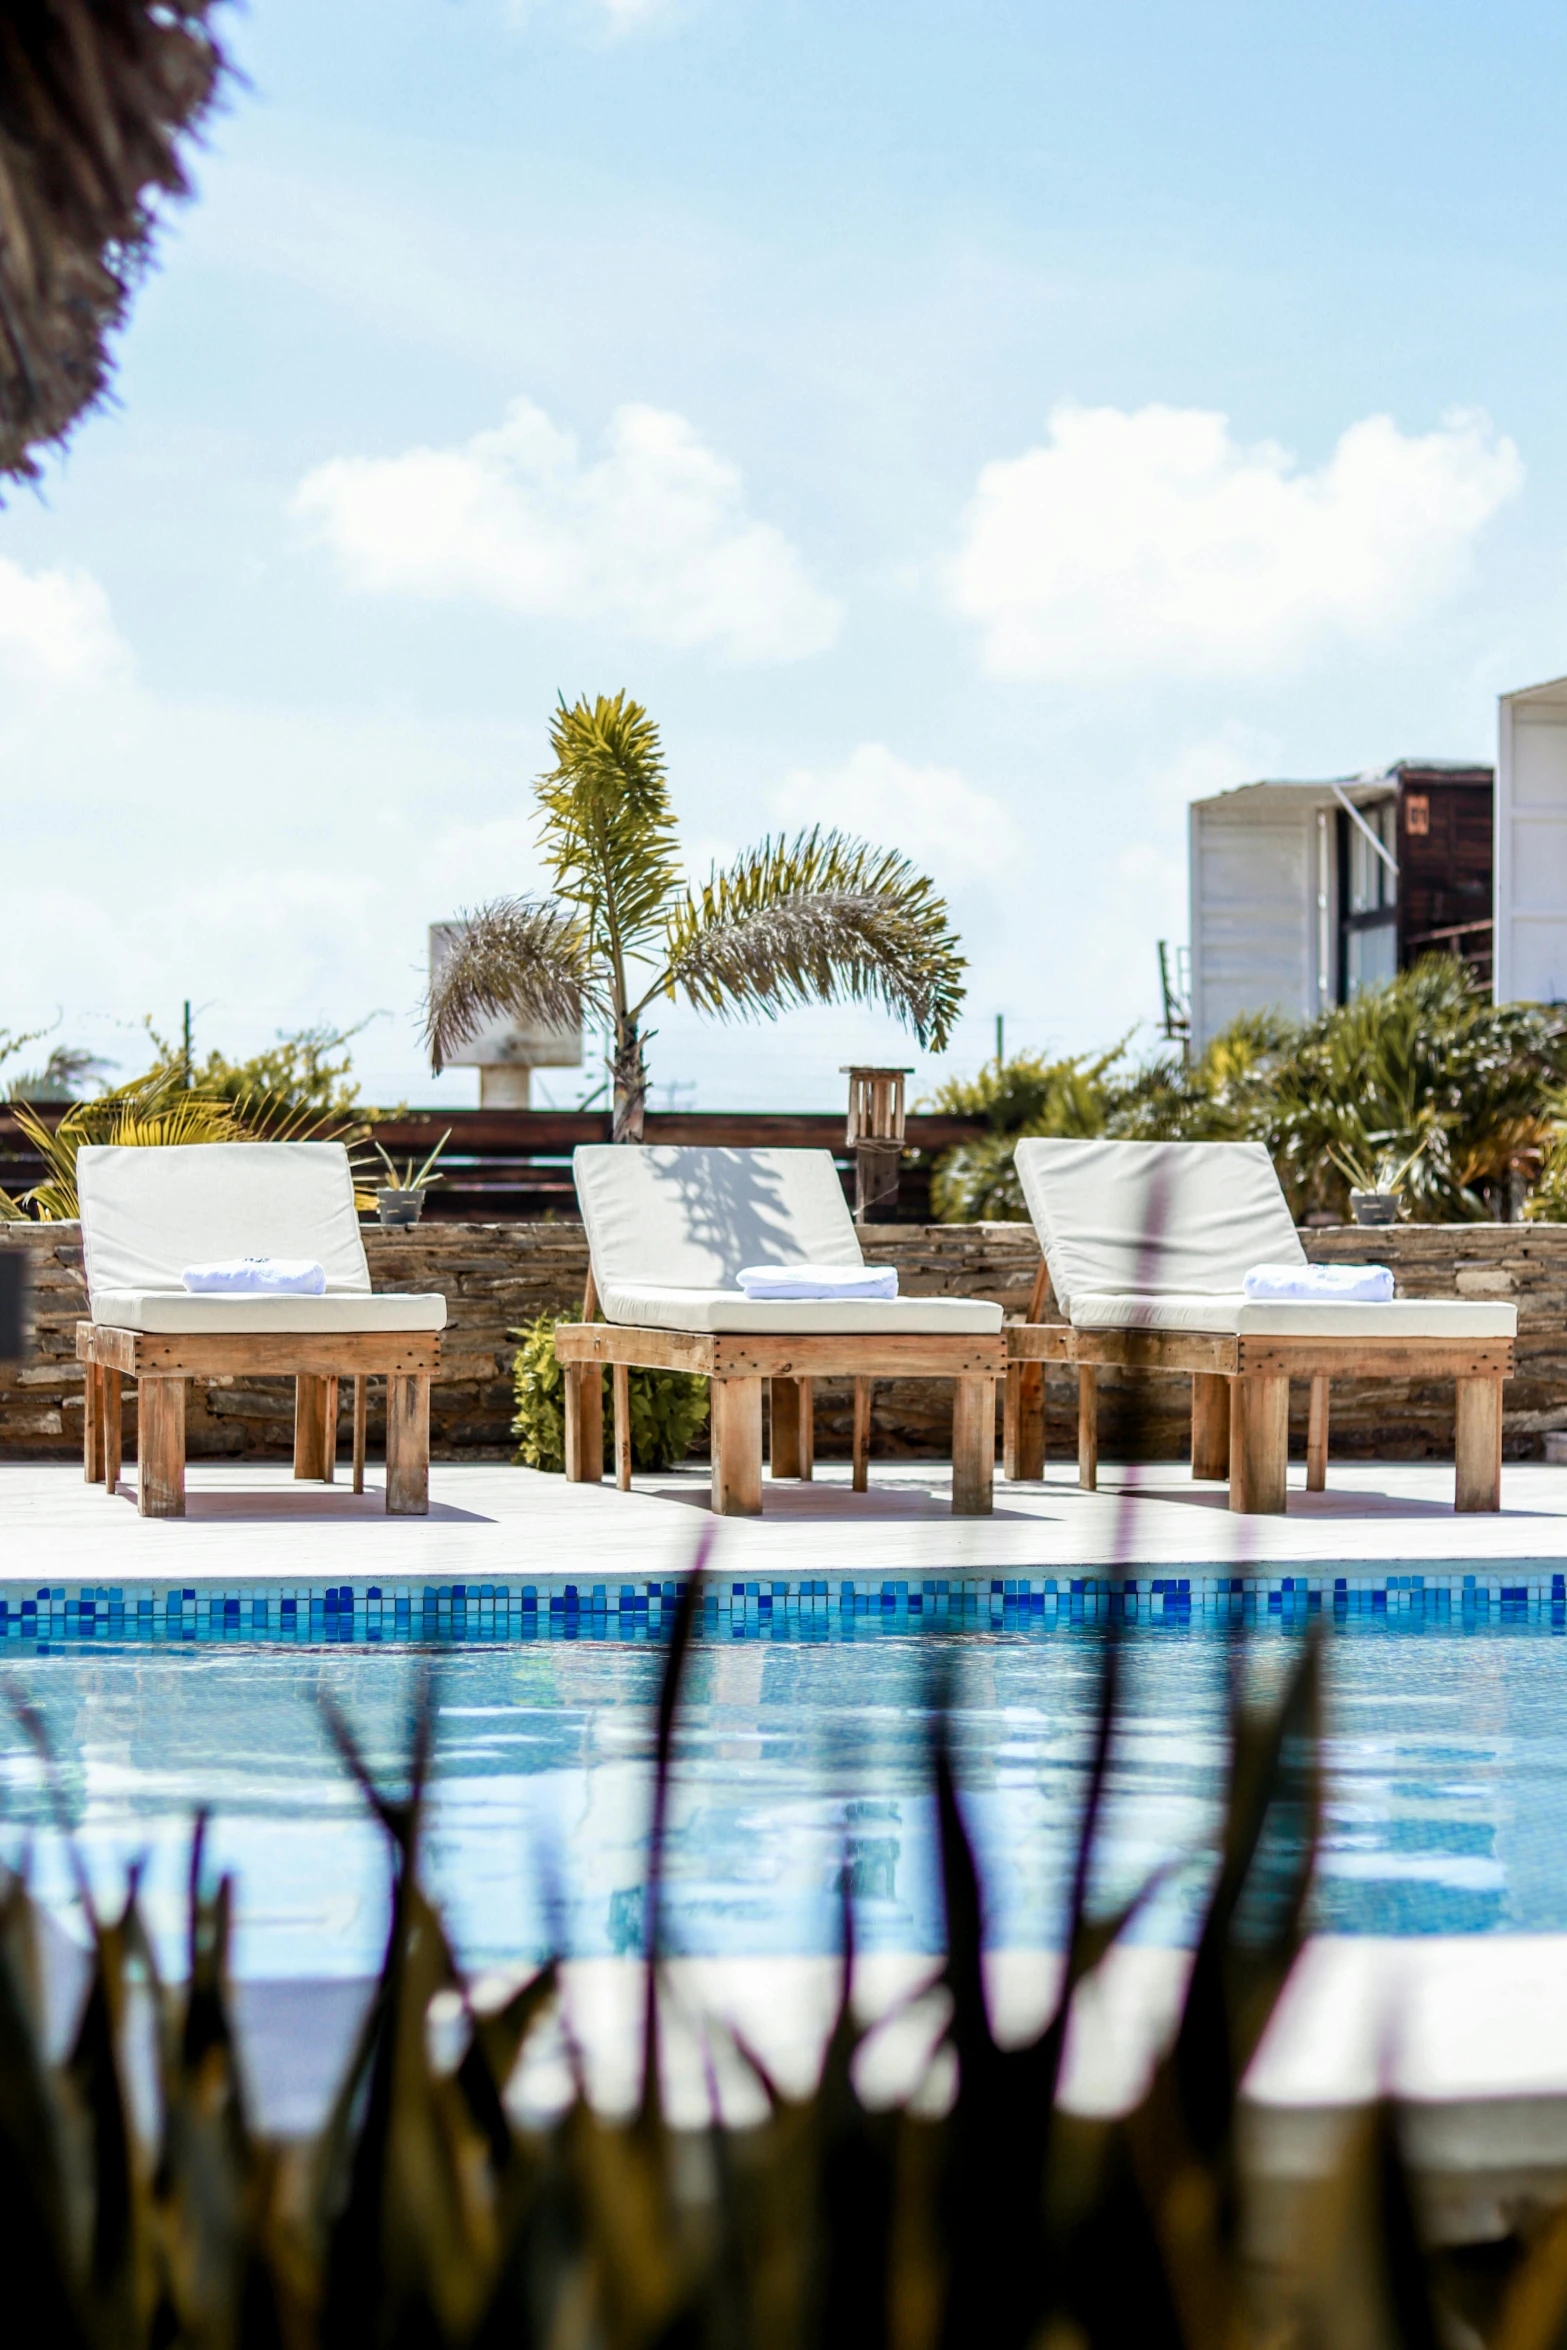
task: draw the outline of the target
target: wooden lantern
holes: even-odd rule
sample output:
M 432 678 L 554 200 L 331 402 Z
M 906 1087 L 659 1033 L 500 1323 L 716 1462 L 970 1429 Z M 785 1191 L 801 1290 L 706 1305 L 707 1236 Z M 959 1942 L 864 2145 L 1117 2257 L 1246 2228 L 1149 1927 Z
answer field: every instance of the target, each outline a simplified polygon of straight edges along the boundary
M 905 1081 L 910 1069 L 850 1066 L 843 1071 L 850 1079 L 846 1140 L 856 1159 L 855 1220 L 860 1223 L 896 1220 L 900 1162 L 905 1133 Z

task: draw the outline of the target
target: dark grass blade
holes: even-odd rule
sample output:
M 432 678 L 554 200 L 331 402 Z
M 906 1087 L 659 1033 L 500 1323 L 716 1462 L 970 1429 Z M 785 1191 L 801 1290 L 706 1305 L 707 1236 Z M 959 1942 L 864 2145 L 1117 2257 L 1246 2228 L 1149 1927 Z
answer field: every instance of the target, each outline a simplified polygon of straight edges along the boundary
M 675 1728 L 685 1670 L 705 1571 L 716 1536 L 709 1526 L 700 1535 L 692 1564 L 677 1602 L 660 1689 L 656 1726 L 654 1786 L 645 1905 L 645 1955 L 642 2078 L 638 2112 L 640 2125 L 648 2130 L 656 2125 L 661 2101 L 658 2005 L 658 1961 L 662 1940 L 662 1895 Z

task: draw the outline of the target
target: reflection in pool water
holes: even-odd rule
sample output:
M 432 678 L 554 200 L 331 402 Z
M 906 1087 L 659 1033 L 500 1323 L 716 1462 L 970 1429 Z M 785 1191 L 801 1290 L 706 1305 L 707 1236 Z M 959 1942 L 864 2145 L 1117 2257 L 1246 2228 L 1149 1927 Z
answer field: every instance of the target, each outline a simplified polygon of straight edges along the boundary
M 866 1947 L 927 1951 L 941 1939 L 926 1772 L 932 1664 L 953 1663 L 960 1782 L 985 1874 L 993 1942 L 1037 1948 L 1057 1934 L 1096 1683 L 1097 1632 L 1065 1626 L 997 1635 L 698 1642 L 692 1653 L 672 1822 L 668 1914 L 671 1945 L 700 1954 L 818 1952 L 836 1945 L 838 1873 L 847 1865 Z M 238 1967 L 251 1976 L 360 1974 L 376 1962 L 385 1913 L 384 1855 L 326 1744 L 314 1698 L 330 1688 L 387 1774 L 399 1767 L 416 1662 L 406 1654 L 192 1648 L 84 1651 L 6 1660 L 5 1675 L 42 1705 L 93 1876 L 108 1892 L 133 1854 L 148 1853 L 148 1905 L 168 1956 L 175 1957 L 189 1821 L 198 1802 L 214 1809 L 213 1855 L 240 1875 Z M 1567 1649 L 1545 1628 L 1391 1630 L 1367 1622 L 1328 1632 L 1329 1804 L 1316 1923 L 1335 1932 L 1412 1933 L 1567 1930 Z M 428 1869 L 469 1966 L 528 1958 L 557 1938 L 574 1956 L 607 1955 L 640 1947 L 652 1708 L 663 1658 L 659 1647 L 607 1641 L 454 1648 L 436 1660 L 440 1739 Z M 1128 1632 L 1125 1712 L 1097 1899 L 1119 1899 L 1174 1850 L 1193 1858 L 1139 1924 L 1145 1938 L 1183 1939 L 1200 1907 L 1222 1763 L 1223 1636 L 1201 1627 Z M 31 1827 L 39 1887 L 66 1912 L 68 1883 L 34 1768 L 13 1731 L 1 1760 L 13 1854 Z M 1258 1689 L 1278 1686 L 1293 1640 L 1264 1632 L 1249 1651 Z

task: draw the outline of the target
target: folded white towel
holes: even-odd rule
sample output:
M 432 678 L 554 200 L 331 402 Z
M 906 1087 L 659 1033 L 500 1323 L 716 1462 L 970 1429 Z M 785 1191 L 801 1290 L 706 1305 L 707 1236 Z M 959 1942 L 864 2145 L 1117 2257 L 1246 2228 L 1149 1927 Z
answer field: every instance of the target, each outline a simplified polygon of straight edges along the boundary
M 898 1275 L 895 1267 L 861 1267 L 805 1264 L 762 1265 L 740 1270 L 737 1283 L 749 1298 L 760 1300 L 803 1299 L 813 1300 L 892 1299 L 898 1295 Z
M 1389 1302 L 1395 1295 L 1394 1275 L 1389 1267 L 1369 1264 L 1259 1265 L 1246 1272 L 1243 1287 L 1247 1298 L 1273 1300 L 1330 1300 L 1338 1302 Z
M 254 1256 L 193 1265 L 185 1269 L 181 1278 L 186 1291 L 194 1293 L 323 1295 L 327 1284 L 322 1264 L 314 1261 Z

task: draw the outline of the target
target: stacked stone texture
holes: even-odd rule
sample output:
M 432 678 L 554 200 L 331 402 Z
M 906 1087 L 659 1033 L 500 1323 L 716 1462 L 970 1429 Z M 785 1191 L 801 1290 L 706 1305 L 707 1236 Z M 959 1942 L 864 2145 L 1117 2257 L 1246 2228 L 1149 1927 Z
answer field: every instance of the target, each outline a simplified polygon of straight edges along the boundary
M 588 1260 L 581 1225 L 562 1221 L 484 1225 L 435 1222 L 405 1234 L 365 1228 L 370 1273 L 376 1290 L 440 1290 L 449 1301 L 442 1370 L 432 1401 L 432 1450 L 446 1459 L 502 1458 L 512 1451 L 511 1333 L 537 1314 L 579 1304 Z M 1385 1233 L 1336 1228 L 1303 1233 L 1308 1254 L 1319 1263 L 1373 1258 L 1393 1265 L 1400 1295 L 1506 1298 L 1519 1308 L 1518 1373 L 1506 1389 L 1505 1446 L 1509 1458 L 1538 1457 L 1544 1431 L 1567 1427 L 1567 1225 L 1404 1226 Z M 67 1456 L 80 1451 L 83 1382 L 74 1354 L 74 1326 L 86 1306 L 76 1225 L 0 1225 L 0 1248 L 23 1251 L 30 1263 L 34 1349 L 26 1363 L 0 1365 L 0 1458 Z M 879 1226 L 867 1235 L 867 1255 L 896 1265 L 906 1293 L 993 1297 L 1009 1315 L 1024 1315 L 1039 1258 L 1031 1227 L 1014 1224 Z M 1332 1389 L 1332 1451 L 1345 1458 L 1450 1457 L 1454 1393 L 1450 1381 L 1344 1381 Z M 187 1440 L 193 1457 L 285 1455 L 291 1447 L 292 1393 L 287 1380 L 192 1381 Z M 1102 1375 L 1101 1440 L 1105 1457 L 1181 1458 L 1189 1441 L 1189 1390 L 1185 1377 Z M 872 1443 L 882 1457 L 944 1457 L 950 1452 L 950 1389 L 942 1382 L 890 1381 L 875 1388 Z M 824 1457 L 848 1456 L 851 1418 L 848 1383 L 822 1382 L 818 1389 L 818 1445 Z M 1075 1445 L 1075 1376 L 1053 1369 L 1047 1376 L 1048 1444 L 1058 1457 Z M 1304 1449 L 1306 1389 L 1292 1388 L 1292 1438 Z M 371 1383 L 371 1447 L 381 1444 L 380 1385 Z M 127 1432 L 135 1430 L 134 1390 L 127 1386 Z

